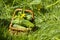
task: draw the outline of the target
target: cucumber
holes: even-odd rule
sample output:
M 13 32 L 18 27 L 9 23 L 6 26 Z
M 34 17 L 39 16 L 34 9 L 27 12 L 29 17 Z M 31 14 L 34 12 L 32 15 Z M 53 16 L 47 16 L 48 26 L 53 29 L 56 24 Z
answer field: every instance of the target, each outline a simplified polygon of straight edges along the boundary
M 32 19 L 32 15 L 27 15 L 26 18 L 27 20 L 31 20 Z
M 26 28 L 26 27 L 15 24 L 12 26 L 15 28 Z
M 33 26 L 35 25 L 31 22 L 27 20 L 23 20 L 21 24 L 29 28 L 35 27 Z

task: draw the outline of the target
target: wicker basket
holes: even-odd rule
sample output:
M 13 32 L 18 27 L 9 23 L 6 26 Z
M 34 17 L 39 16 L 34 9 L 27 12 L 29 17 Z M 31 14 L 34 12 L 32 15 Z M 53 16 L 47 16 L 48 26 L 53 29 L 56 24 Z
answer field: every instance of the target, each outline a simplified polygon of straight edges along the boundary
M 19 8 L 15 10 L 13 14 L 13 16 L 11 22 L 9 26 L 9 31 L 14 31 L 21 32 L 19 31 L 25 32 L 31 30 L 33 28 L 15 28 L 11 25 L 14 24 L 12 22 L 14 19 L 15 15 L 17 11 L 21 11 L 23 10 Z M 29 12 L 32 16 L 32 20 L 34 20 L 34 13 L 30 10 L 25 10 L 25 12 Z

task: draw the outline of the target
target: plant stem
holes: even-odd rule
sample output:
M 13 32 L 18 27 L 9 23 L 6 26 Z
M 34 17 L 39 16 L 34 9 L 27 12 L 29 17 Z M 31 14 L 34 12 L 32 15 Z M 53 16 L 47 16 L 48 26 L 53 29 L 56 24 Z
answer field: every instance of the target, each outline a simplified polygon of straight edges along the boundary
M 15 0 L 13 0 L 12 7 L 14 4 Z
M 60 2 L 60 0 L 59 0 L 54 3 L 50 5 L 46 6 L 46 8 L 48 8 L 55 5 Z

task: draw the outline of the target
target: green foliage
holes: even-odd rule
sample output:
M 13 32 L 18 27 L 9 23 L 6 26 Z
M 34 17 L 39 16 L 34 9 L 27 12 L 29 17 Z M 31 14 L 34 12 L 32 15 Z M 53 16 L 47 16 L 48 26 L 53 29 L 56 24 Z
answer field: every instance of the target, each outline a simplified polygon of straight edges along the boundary
M 55 4 L 56 2 L 60 0 L 42 0 L 41 1 L 40 0 L 39 1 L 37 0 L 37 3 L 36 0 L 12 0 L 12 2 L 8 2 L 9 0 L 5 0 L 4 2 L 3 0 L 0 0 L 0 13 L 1 15 L 0 15 L 0 40 L 60 40 L 60 2 L 57 3 L 57 4 Z M 14 9 L 16 9 L 16 8 L 24 8 L 24 9 L 30 9 L 33 10 L 34 13 L 34 17 L 35 17 L 34 23 L 35 22 L 36 27 L 38 27 L 38 30 L 37 30 L 33 32 L 32 31 L 28 33 L 25 32 L 25 33 L 22 32 L 17 35 L 12 35 L 8 32 L 8 27 L 7 26 L 4 26 L 7 25 L 8 23 L 10 23 L 12 17 Z M 30 22 L 26 20 L 25 20 L 22 22 L 24 25 L 28 27 L 28 26 L 32 26 L 33 27 L 34 25 L 33 24 L 29 25 L 30 24 Z M 39 8 L 41 4 L 42 9 Z M 37 9 L 37 6 L 40 10 Z M 49 6 L 49 8 L 46 8 L 47 7 Z M 46 10 L 44 13 L 44 10 Z M 4 21 L 4 20 L 7 20 L 7 21 Z M 7 5 L 6 3 L 8 3 Z M 49 5 L 51 5 L 50 7 Z M 9 20 L 9 22 L 7 22 Z M 31 6 L 30 3 L 31 3 Z M 48 11 L 48 12 L 45 12 Z M 27 25 L 24 24 L 27 24 Z M 32 4 L 34 4 L 32 5 Z M 39 7 L 38 6 L 39 5 Z M 43 9 L 43 8 L 45 8 Z M 1 21 L 1 20 L 3 20 Z M 29 22 L 29 24 L 28 23 Z M 4 24 L 6 24 L 4 25 Z M 36 2 L 36 3 L 35 2 Z M 53 6 L 52 5 L 53 5 Z M 9 25 L 8 26 L 9 26 Z
M 31 5 L 35 5 L 33 4 L 37 5 L 35 4 L 40 4 L 41 0 L 34 0 L 29 4 Z

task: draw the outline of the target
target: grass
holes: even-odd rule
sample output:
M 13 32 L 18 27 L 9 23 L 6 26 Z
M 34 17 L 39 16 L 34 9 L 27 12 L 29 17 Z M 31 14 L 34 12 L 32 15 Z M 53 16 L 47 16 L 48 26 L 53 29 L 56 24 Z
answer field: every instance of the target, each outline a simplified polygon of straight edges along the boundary
M 22 0 L 13 0 L 9 2 L 9 0 L 4 0 L 4 1 L 2 0 L 0 2 L 1 5 L 0 5 L 0 40 L 60 40 L 60 3 L 58 3 L 48 8 L 44 8 L 47 7 L 47 6 L 56 2 L 56 0 L 41 0 L 41 4 L 40 5 L 37 4 L 37 5 L 29 5 L 30 2 L 32 2 L 33 0 L 29 0 L 28 2 L 27 0 L 23 0 L 23 1 Z M 9 31 L 8 31 L 8 27 L 10 23 L 10 21 L 12 17 L 12 14 L 14 10 L 17 8 L 24 8 L 24 9 L 30 9 L 33 10 L 35 19 L 34 21 L 35 21 L 35 24 L 38 28 L 36 31 L 33 32 L 32 30 L 31 32 L 27 33 L 26 31 L 24 34 L 23 32 L 20 33 L 18 35 L 12 35 L 9 33 Z M 41 7 L 44 7 L 42 9 L 38 10 L 38 6 L 40 7 L 41 6 Z M 38 5 L 38 6 L 37 5 Z

